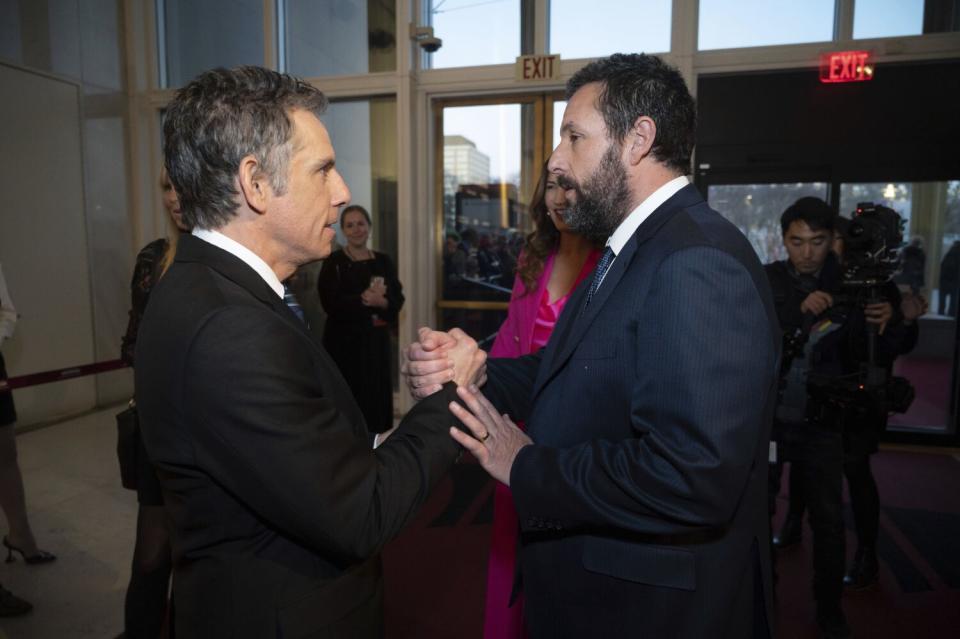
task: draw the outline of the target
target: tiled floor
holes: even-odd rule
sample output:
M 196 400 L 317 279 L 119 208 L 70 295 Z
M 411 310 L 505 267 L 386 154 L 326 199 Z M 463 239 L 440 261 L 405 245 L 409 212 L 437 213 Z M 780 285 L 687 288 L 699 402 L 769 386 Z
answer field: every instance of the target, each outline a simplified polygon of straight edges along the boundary
M 0 562 L 0 581 L 5 587 L 34 604 L 34 611 L 25 617 L 0 619 L 0 639 L 112 639 L 122 630 L 123 600 L 129 576 L 136 515 L 136 495 L 121 488 L 115 450 L 116 434 L 114 415 L 122 407 L 116 407 L 20 435 L 17 439 L 32 524 L 41 547 L 58 555 L 58 561 L 45 565 L 29 566 L 20 561 L 8 564 Z M 6 524 L 0 512 L 0 531 L 6 532 Z

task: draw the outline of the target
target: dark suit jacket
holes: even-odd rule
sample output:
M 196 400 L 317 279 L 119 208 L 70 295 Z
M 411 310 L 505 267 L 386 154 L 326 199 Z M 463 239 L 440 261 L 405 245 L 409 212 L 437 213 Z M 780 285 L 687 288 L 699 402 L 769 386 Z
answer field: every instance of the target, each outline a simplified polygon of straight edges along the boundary
M 694 186 L 686 186 L 656 210 L 625 245 L 587 308 L 582 308 L 589 277 L 571 297 L 545 350 L 526 358 L 490 361 L 485 393 L 514 418 L 525 420 L 535 445 L 522 448 L 511 470 L 511 486 L 522 529 L 520 558 L 527 624 L 533 637 L 727 637 L 739 639 L 768 634 L 771 602 L 766 484 L 769 431 L 775 399 L 780 338 L 766 277 L 751 247 L 739 231 L 705 204 Z
M 454 394 L 452 385 L 415 407 L 389 441 L 373 451 L 361 412 L 332 361 L 273 290 L 252 269 L 231 254 L 189 235 L 181 238 L 175 262 L 155 288 L 140 330 L 136 356 L 136 393 L 145 445 L 161 479 L 167 509 L 173 521 L 175 615 L 177 638 L 370 637 L 382 635 L 382 592 L 377 551 L 409 520 L 434 483 L 455 461 L 459 449 L 447 432 L 454 421 L 446 406 Z

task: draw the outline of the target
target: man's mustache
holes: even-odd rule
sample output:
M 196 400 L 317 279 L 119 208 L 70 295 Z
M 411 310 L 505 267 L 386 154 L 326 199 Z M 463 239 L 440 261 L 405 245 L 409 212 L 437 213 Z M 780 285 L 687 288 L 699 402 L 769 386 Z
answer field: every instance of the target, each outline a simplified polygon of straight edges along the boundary
M 579 191 L 579 185 L 571 178 L 565 175 L 557 175 L 557 184 L 562 188 L 566 190 L 575 190 Z

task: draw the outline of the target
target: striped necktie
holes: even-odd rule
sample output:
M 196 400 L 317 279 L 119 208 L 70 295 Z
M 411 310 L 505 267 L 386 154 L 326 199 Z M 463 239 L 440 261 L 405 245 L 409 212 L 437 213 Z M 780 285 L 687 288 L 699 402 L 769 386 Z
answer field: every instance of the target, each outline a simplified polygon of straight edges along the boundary
M 594 275 L 584 304 L 584 308 L 588 306 L 604 277 L 615 256 L 610 246 L 607 246 L 604 251 L 595 268 Z
M 289 308 L 302 322 L 306 323 L 305 315 L 292 290 L 288 285 L 284 285 L 284 294 L 283 301 Z

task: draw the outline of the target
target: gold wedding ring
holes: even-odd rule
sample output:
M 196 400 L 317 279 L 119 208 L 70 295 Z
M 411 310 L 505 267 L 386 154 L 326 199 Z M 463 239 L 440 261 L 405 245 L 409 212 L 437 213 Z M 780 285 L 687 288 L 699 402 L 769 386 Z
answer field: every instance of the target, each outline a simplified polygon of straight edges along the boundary
M 481 442 L 486 442 L 488 438 L 489 440 L 490 434 L 488 430 L 480 439 Z

